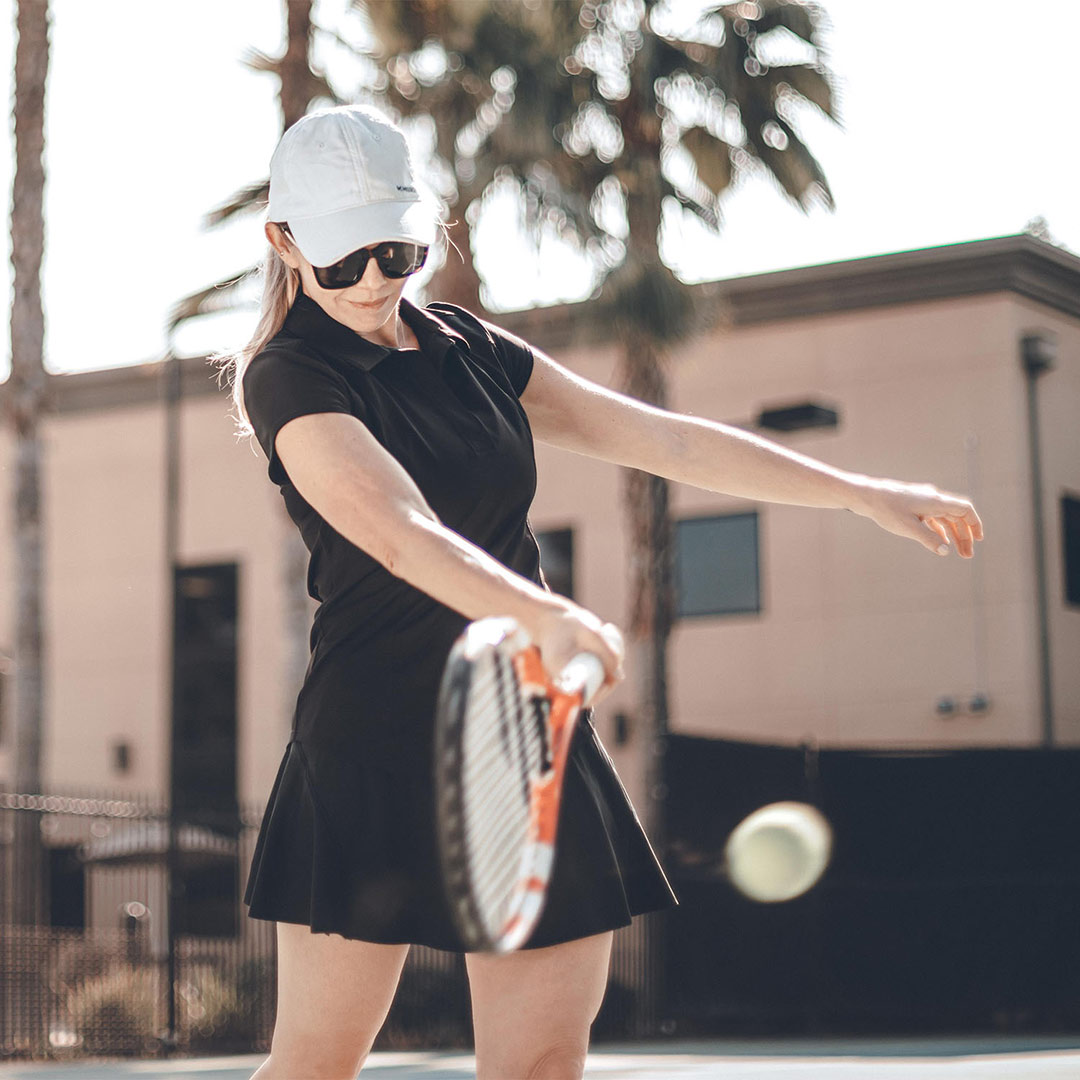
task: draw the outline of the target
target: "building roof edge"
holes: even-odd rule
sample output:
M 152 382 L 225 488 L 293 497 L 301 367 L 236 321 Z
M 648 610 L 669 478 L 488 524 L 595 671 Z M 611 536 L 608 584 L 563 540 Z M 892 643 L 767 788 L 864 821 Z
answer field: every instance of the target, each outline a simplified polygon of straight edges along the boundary
M 699 301 L 701 331 L 720 319 L 732 327 L 877 307 L 1006 291 L 1010 291 L 1080 320 L 1080 256 L 1026 233 L 1022 233 L 751 274 L 692 284 Z M 47 395 L 53 412 L 77 412 L 164 400 L 166 361 L 47 376 Z M 610 319 L 602 316 L 602 290 L 584 304 L 597 304 L 598 318 L 583 317 L 581 301 L 484 315 L 501 326 L 548 351 L 611 341 Z M 198 397 L 227 391 L 225 381 L 206 355 L 182 359 L 183 397 Z M 7 395 L 8 383 L 0 384 L 0 403 Z

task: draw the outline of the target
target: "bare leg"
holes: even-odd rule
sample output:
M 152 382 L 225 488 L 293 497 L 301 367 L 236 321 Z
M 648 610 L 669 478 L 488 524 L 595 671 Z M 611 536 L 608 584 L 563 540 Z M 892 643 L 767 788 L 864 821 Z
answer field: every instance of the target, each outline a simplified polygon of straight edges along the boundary
M 363 1064 L 390 1008 L 409 946 L 378 944 L 347 939 L 335 934 L 312 933 L 307 925 L 277 922 L 277 1010 L 270 1055 L 250 1080 L 352 1080 Z
M 544 948 L 523 950 L 503 955 L 472 953 L 465 955 L 473 1007 L 478 1080 L 582 1080 L 591 1025 L 599 1011 L 606 987 L 613 935 L 611 931 Z

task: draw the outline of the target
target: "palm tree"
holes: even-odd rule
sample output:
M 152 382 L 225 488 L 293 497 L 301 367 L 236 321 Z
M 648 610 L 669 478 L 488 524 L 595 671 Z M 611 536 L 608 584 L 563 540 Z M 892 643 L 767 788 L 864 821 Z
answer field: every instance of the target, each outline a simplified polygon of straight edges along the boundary
M 722 225 L 721 196 L 745 173 L 763 172 L 804 213 L 817 203 L 834 208 L 829 186 L 818 163 L 792 127 L 793 114 L 808 103 L 838 124 L 830 75 L 818 39 L 827 17 L 819 5 L 793 0 L 723 3 L 702 11 L 692 25 L 674 29 L 656 0 L 547 0 L 516 4 L 487 0 L 380 0 L 351 0 L 366 13 L 386 53 L 387 99 L 405 116 L 428 110 L 436 121 L 439 154 L 451 164 L 458 186 L 457 210 L 468 220 L 470 202 L 496 177 L 517 182 L 535 239 L 551 224 L 596 258 L 600 305 L 621 346 L 620 389 L 662 408 L 668 404 L 668 364 L 673 347 L 707 323 L 710 313 L 695 312 L 693 293 L 660 258 L 661 212 L 668 199 L 718 232 Z M 647 817 L 655 844 L 663 848 L 663 750 L 668 724 L 666 655 L 673 619 L 673 536 L 666 480 L 628 469 L 623 492 L 631 542 L 630 668 L 639 676 L 638 701 L 650 733 Z M 626 237 L 620 241 L 599 224 L 598 204 L 605 199 L 621 205 Z M 801 60 L 770 63 L 770 56 L 785 39 L 805 54 Z M 427 58 L 433 38 L 441 42 L 447 61 L 440 65 Z
M 546 0 L 539 4 L 501 3 L 496 0 L 375 0 L 351 0 L 351 6 L 365 14 L 375 43 L 372 51 L 354 50 L 382 65 L 387 76 L 378 88 L 385 104 L 404 118 L 432 116 L 436 127 L 435 154 L 453 172 L 453 188 L 442 193 L 448 205 L 448 233 L 457 250 L 432 276 L 427 292 L 475 311 L 485 311 L 484 288 L 474 263 L 470 240 L 471 209 L 498 178 L 518 179 L 529 196 L 541 163 L 558 171 L 568 163 L 551 131 L 581 104 L 585 87 L 570 82 L 560 64 L 581 38 L 581 0 Z M 528 225 L 538 225 L 541 217 L 570 220 L 563 236 L 573 241 L 599 243 L 604 236 L 592 217 L 580 174 L 585 171 L 599 184 L 603 173 L 591 174 L 587 161 L 574 164 L 575 176 L 549 192 L 546 203 L 527 197 L 526 208 L 539 213 L 526 219 Z M 430 42 L 437 42 L 445 62 L 424 63 Z
M 49 53 L 49 10 L 47 0 L 18 0 L 15 69 L 15 167 L 11 214 L 12 254 L 14 286 L 10 325 L 12 367 L 7 400 L 16 443 L 15 488 L 15 542 L 16 620 L 15 643 L 15 791 L 36 794 L 42 790 L 43 694 L 42 548 L 41 493 L 42 447 L 38 425 L 46 405 L 46 374 L 43 361 L 44 320 L 40 281 L 44 247 L 44 112 Z M 34 924 L 40 921 L 42 903 L 43 857 L 38 813 L 27 810 L 16 814 L 14 849 L 21 862 L 14 875 L 14 923 Z
M 285 51 L 279 56 L 271 56 L 254 48 L 249 49 L 243 63 L 254 71 L 268 73 L 278 78 L 283 132 L 304 115 L 314 99 L 325 98 L 337 104 L 341 101 L 326 78 L 312 68 L 311 47 L 314 25 L 312 18 L 313 0 L 283 0 L 286 37 Z M 199 316 L 232 308 L 235 304 L 237 289 L 258 267 L 249 265 L 236 273 L 177 301 L 168 316 L 167 333 L 171 336 L 182 323 Z M 264 208 L 269 198 L 269 177 L 263 177 L 234 192 L 206 215 L 203 223 L 205 228 L 214 228 L 233 220 L 238 216 Z

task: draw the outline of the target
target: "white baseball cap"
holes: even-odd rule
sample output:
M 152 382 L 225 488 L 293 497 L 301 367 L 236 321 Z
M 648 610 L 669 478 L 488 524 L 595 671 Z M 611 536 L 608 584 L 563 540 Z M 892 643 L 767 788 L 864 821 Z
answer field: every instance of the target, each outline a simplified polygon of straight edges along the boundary
M 313 111 L 295 122 L 283 135 L 271 159 L 268 221 L 286 223 L 302 255 L 314 266 L 328 266 L 360 248 L 389 240 L 402 240 L 429 245 L 434 242 L 437 228 L 435 209 L 422 198 L 416 187 L 408 147 L 402 130 L 376 108 L 362 105 L 347 105 Z

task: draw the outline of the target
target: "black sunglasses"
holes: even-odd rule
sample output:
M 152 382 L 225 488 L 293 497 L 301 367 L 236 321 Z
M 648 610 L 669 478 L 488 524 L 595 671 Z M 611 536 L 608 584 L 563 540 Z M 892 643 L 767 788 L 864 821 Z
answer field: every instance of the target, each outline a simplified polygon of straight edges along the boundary
M 406 241 L 384 241 L 369 248 L 361 248 L 347 255 L 340 260 L 326 267 L 312 267 L 317 283 L 324 289 L 331 290 L 344 289 L 356 283 L 363 277 L 369 258 L 374 257 L 383 275 L 392 279 L 400 279 L 418 271 L 424 264 L 430 246 Z M 287 226 L 283 224 L 282 229 L 296 243 Z

